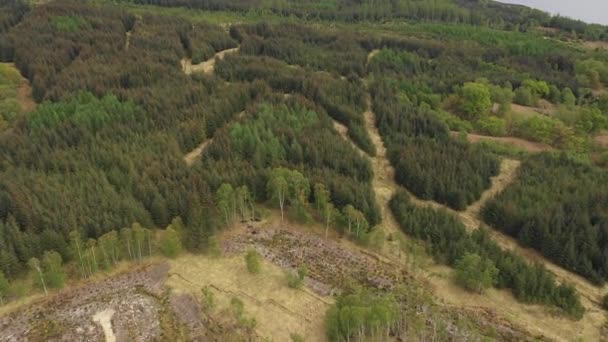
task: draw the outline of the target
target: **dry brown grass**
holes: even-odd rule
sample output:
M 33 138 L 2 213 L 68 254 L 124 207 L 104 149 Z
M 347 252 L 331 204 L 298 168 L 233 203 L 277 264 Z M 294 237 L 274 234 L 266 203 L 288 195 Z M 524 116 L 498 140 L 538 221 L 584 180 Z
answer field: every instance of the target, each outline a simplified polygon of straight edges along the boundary
M 538 106 L 534 107 L 524 106 L 513 103 L 511 106 L 511 111 L 515 114 L 522 117 L 527 118 L 534 116 L 541 115 L 550 116 L 554 116 L 558 108 L 553 104 L 545 100 L 540 100 Z
M 185 255 L 171 262 L 170 277 L 166 284 L 177 291 L 191 293 L 197 296 L 201 293 L 201 288 L 209 285 L 215 296 L 218 310 L 228 308 L 233 297 L 237 297 L 244 302 L 246 315 L 255 318 L 257 322 L 256 331 L 259 336 L 271 338 L 275 341 L 290 341 L 290 333 L 297 333 L 312 341 L 326 341 L 324 323 L 325 311 L 333 302 L 332 297 L 321 297 L 304 288 L 300 289 L 292 289 L 287 286 L 285 278 L 285 272 L 277 266 L 264 261 L 261 274 L 255 275 L 248 272 L 242 256 L 238 256 L 226 258 L 213 258 L 202 256 Z
M 37 105 L 32 96 L 32 89 L 30 85 L 29 81 L 24 78 L 21 82 L 18 91 L 18 100 L 20 104 L 22 111 L 26 113 L 32 111 L 36 109 Z
M 608 42 L 602 41 L 584 41 L 580 44 L 585 48 L 594 50 L 599 49 L 608 49 Z
M 206 61 L 202 62 L 198 64 L 192 64 L 191 59 L 187 59 L 185 58 L 181 60 L 181 64 L 183 71 L 187 76 L 193 73 L 213 73 L 215 65 L 216 59 L 222 60 L 225 55 L 231 53 L 238 52 L 239 48 L 236 48 L 229 49 L 218 52 L 210 59 Z

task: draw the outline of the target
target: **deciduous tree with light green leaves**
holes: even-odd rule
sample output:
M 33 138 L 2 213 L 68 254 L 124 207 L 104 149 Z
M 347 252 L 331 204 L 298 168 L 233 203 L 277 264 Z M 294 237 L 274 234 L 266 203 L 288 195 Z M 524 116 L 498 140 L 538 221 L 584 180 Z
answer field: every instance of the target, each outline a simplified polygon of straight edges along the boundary
M 458 284 L 462 286 L 466 289 L 474 292 L 481 293 L 486 289 L 495 285 L 497 281 L 498 274 L 498 270 L 490 259 L 484 258 L 476 254 L 467 253 L 455 263 L 455 278 Z
M 460 90 L 460 104 L 459 108 L 460 110 L 467 120 L 473 121 L 486 114 L 489 112 L 492 106 L 491 95 L 489 88 L 485 84 L 476 82 L 467 82 Z
M 174 258 L 178 256 L 182 249 L 182 245 L 178 235 L 171 225 L 161 234 L 160 248 L 161 252 L 165 257 Z
M 233 221 L 236 208 L 236 196 L 233 186 L 227 183 L 223 183 L 219 188 L 216 193 L 216 201 L 218 208 L 223 212 L 225 223 L 228 227 Z
M 42 287 L 44 291 L 45 295 L 48 295 L 48 292 L 46 284 L 42 270 L 39 259 L 34 257 L 35 258 L 31 258 L 28 262 L 28 266 L 29 266 L 31 270 L 35 272 L 35 279 L 37 279 Z
M 43 272 L 43 276 L 45 279 L 46 286 L 53 288 L 59 288 L 63 287 L 65 280 L 65 274 L 62 265 L 63 262 L 60 254 L 54 251 L 46 251 L 43 255 L 41 265 Z
M 287 195 L 289 190 L 289 186 L 287 180 L 285 176 L 285 169 L 281 168 L 278 168 L 271 171 L 267 185 L 267 190 L 271 198 L 274 202 L 278 203 L 280 208 L 281 214 L 281 220 L 284 221 L 284 208 Z

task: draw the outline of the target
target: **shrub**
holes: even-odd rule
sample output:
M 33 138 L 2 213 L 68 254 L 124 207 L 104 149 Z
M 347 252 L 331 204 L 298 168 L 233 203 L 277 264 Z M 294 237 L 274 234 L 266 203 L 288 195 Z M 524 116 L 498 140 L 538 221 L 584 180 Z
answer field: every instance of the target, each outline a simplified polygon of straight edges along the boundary
M 245 259 L 248 271 L 253 274 L 259 274 L 261 271 L 261 257 L 259 253 L 257 251 L 253 250 L 249 250 L 245 256 Z
M 476 254 L 467 253 L 455 263 L 455 278 L 457 283 L 465 288 L 465 289 L 479 293 L 483 293 L 485 289 L 493 286 L 497 283 L 497 279 L 499 271 L 491 260 L 480 256 Z
M 539 99 L 538 97 L 534 95 L 531 89 L 525 87 L 521 87 L 515 90 L 515 95 L 514 99 L 515 103 L 526 106 L 535 106 Z
M 297 273 L 295 273 L 291 272 L 287 273 L 287 282 L 289 287 L 294 289 L 301 288 L 303 284 L 304 279 L 306 276 L 308 272 L 307 268 L 305 265 L 301 265 L 298 269 Z
M 469 82 L 471 83 L 465 83 L 460 92 L 461 101 L 459 109 L 461 110 L 465 117 L 465 119 L 472 120 L 480 117 L 489 112 L 492 106 L 490 90 L 485 84 Z
M 506 120 L 495 116 L 491 116 L 479 119 L 476 123 L 477 128 L 481 133 L 486 134 L 493 136 L 505 136 L 507 132 L 506 125 Z

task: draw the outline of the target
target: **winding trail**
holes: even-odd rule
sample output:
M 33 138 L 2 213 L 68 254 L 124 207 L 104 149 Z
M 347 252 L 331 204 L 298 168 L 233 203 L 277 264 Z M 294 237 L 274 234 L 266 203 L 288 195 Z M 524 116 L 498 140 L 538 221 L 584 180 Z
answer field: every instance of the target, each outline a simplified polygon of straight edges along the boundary
M 186 154 L 183 158 L 186 164 L 189 166 L 193 165 L 200 157 L 207 147 L 213 140 L 213 138 L 208 138 L 191 151 Z M 242 111 L 236 115 L 235 119 L 229 121 L 226 125 L 231 124 L 235 120 L 243 118 L 246 112 Z
M 202 62 L 198 64 L 192 64 L 192 60 L 185 58 L 181 60 L 181 64 L 183 71 L 187 76 L 193 73 L 203 73 L 208 74 L 213 73 L 216 61 L 223 59 L 226 54 L 238 52 L 239 48 L 240 47 L 236 47 L 218 52 L 210 59 L 206 61 Z
M 479 218 L 479 213 L 484 204 L 514 181 L 520 166 L 520 161 L 509 159 L 502 159 L 499 175 L 492 178 L 490 187 L 483 192 L 479 200 L 460 212 L 433 201 L 422 200 L 410 194 L 412 203 L 421 206 L 427 206 L 448 211 L 460 217 L 468 230 L 487 229 L 491 237 L 503 248 L 525 257 L 530 261 L 539 262 L 552 272 L 560 283 L 569 283 L 575 286 L 581 297 L 581 301 L 587 311 L 583 319 L 577 322 L 566 318 L 547 315 L 547 308 L 542 306 L 528 305 L 517 302 L 508 291 L 492 290 L 482 297 L 470 294 L 453 285 L 450 279 L 435 276 L 437 272 L 450 272 L 449 267 L 437 266 L 427 269 L 425 278 L 435 290 L 437 295 L 451 304 L 469 307 L 480 306 L 491 308 L 525 327 L 532 333 L 537 333 L 556 340 L 569 340 L 573 335 L 591 340 L 599 340 L 600 330 L 605 321 L 604 312 L 598 307 L 605 289 L 595 286 L 583 278 L 554 264 L 535 251 L 521 247 L 514 239 L 493 228 L 479 228 L 485 226 Z M 376 198 L 381 210 L 383 220 L 379 228 L 383 230 L 387 236 L 395 234 L 404 238 L 409 239 L 401 230 L 390 209 L 389 202 L 393 195 L 400 187 L 394 180 L 394 169 L 386 157 L 386 148 L 376 125 L 375 115 L 371 109 L 371 101 L 368 97 L 368 110 L 364 113 L 367 130 L 377 150 L 376 156 L 370 158 L 374 172 L 373 186 L 376 193 Z M 388 257 L 403 262 L 404 258 L 398 239 L 388 240 L 382 252 Z M 537 319 L 542 314 L 543 320 Z

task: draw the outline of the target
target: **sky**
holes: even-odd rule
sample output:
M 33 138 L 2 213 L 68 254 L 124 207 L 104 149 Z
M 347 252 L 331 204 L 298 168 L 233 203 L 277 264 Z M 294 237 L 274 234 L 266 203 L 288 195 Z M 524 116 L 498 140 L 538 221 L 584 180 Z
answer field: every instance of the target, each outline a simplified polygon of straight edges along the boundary
M 525 5 L 543 10 L 553 14 L 558 14 L 592 23 L 598 23 L 608 25 L 608 0 L 498 0 L 501 2 L 519 4 Z

